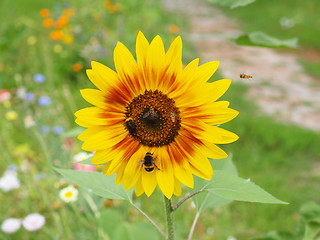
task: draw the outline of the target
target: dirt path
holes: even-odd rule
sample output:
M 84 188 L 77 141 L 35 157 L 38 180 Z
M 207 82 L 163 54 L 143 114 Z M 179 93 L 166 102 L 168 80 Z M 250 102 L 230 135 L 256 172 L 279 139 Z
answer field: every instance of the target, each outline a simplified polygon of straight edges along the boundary
M 165 7 L 169 10 L 179 11 L 187 15 L 190 20 L 192 28 L 189 36 L 189 40 L 194 43 L 199 53 L 202 62 L 216 60 L 220 61 L 220 70 L 225 77 L 237 81 L 242 81 L 250 86 L 249 94 L 249 98 L 256 102 L 264 112 L 283 122 L 290 122 L 313 130 L 320 131 L 320 80 L 317 81 L 308 75 L 304 73 L 302 68 L 297 61 L 297 55 L 293 53 L 285 53 L 271 49 L 256 47 L 238 46 L 228 39 L 236 37 L 242 34 L 237 25 L 236 21 L 226 17 L 223 13 L 218 10 L 204 0 L 163 0 Z M 251 80 L 243 80 L 238 78 L 240 73 L 252 74 L 255 77 Z

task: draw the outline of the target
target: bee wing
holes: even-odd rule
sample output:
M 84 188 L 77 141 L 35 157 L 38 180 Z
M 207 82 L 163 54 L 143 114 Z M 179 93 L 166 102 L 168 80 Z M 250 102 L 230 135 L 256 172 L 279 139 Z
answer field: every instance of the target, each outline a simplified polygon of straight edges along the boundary
M 144 113 L 142 117 L 145 118 L 146 118 L 150 115 L 150 111 L 146 111 L 148 112 Z

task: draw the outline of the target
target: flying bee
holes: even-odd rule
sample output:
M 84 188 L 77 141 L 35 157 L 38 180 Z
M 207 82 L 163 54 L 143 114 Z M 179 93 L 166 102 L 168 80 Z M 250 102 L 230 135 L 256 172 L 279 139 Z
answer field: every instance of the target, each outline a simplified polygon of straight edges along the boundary
M 140 164 L 144 165 L 144 169 L 148 172 L 152 172 L 154 171 L 154 167 L 155 167 L 159 170 L 160 170 L 158 166 L 155 163 L 157 157 L 155 158 L 153 158 L 153 154 L 149 152 L 147 152 L 143 160 L 140 161 Z
M 150 107 L 148 111 L 147 112 L 143 114 L 143 118 L 147 118 L 153 120 L 158 118 L 159 116 L 159 114 L 155 111 L 153 107 Z
M 134 134 L 136 131 L 136 127 L 135 123 L 131 117 L 125 120 L 125 125 L 130 134 Z
M 247 75 L 242 73 L 241 75 L 240 73 L 240 78 L 243 79 L 248 79 L 252 78 L 252 75 Z

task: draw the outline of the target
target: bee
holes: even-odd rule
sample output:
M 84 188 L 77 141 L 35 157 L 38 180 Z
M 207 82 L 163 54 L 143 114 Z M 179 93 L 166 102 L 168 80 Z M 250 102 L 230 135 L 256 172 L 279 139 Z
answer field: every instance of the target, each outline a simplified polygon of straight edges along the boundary
M 130 134 L 134 134 L 136 131 L 136 127 L 135 123 L 132 118 L 129 118 L 125 120 L 125 125 Z
M 242 73 L 241 75 L 240 73 L 240 78 L 243 79 L 249 79 L 253 77 L 251 75 L 247 75 Z
M 174 123 L 176 121 L 176 117 L 177 115 L 173 110 L 170 114 L 171 121 Z
M 155 163 L 157 157 L 155 158 L 153 158 L 153 154 L 149 152 L 147 152 L 143 160 L 140 161 L 140 164 L 144 165 L 144 169 L 148 172 L 152 172 L 154 171 L 154 167 L 155 167 L 159 170 L 160 170 L 158 166 Z
M 153 107 L 150 107 L 148 111 L 147 112 L 143 114 L 143 118 L 147 118 L 151 120 L 157 119 L 159 116 L 159 114 L 155 111 Z

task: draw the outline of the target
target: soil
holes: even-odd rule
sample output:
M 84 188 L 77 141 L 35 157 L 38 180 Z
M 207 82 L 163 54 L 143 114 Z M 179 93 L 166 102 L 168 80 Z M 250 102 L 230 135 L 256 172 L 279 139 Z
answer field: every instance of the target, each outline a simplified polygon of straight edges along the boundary
M 320 131 L 320 81 L 313 78 L 304 72 L 302 66 L 298 63 L 298 57 L 304 54 L 299 50 L 292 52 L 259 47 L 241 46 L 235 44 L 232 40 L 243 34 L 236 20 L 225 16 L 222 12 L 213 5 L 203 0 L 163 0 L 164 7 L 170 11 L 178 11 L 187 16 L 191 24 L 191 28 L 190 32 L 185 34 L 188 39 L 196 46 L 200 59 L 202 63 L 215 60 L 220 61 L 219 69 L 224 77 L 232 79 L 234 81 L 241 81 L 249 86 L 248 97 L 259 105 L 262 111 L 280 121 L 295 124 L 311 130 Z M 241 73 L 252 75 L 253 79 L 239 79 Z

